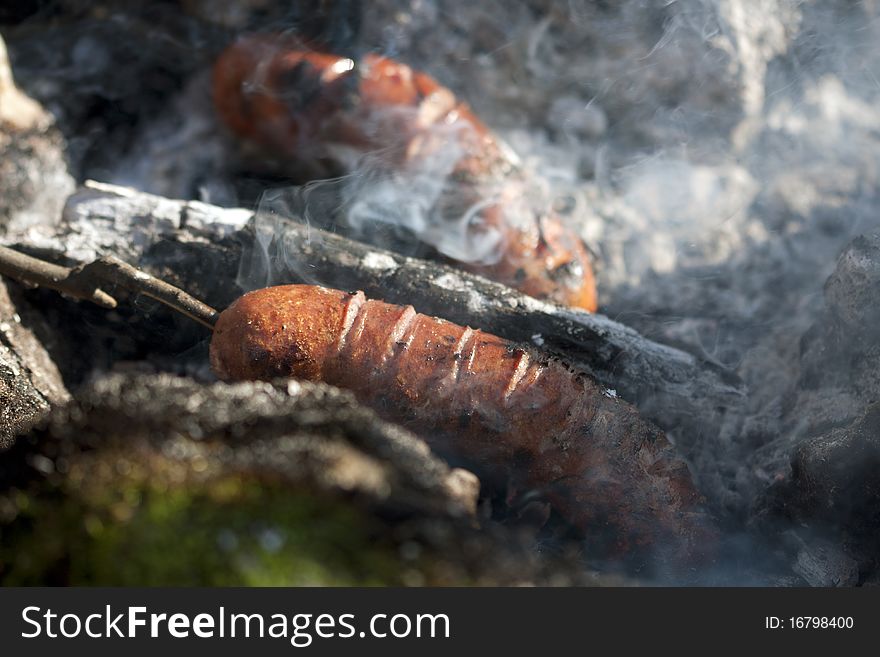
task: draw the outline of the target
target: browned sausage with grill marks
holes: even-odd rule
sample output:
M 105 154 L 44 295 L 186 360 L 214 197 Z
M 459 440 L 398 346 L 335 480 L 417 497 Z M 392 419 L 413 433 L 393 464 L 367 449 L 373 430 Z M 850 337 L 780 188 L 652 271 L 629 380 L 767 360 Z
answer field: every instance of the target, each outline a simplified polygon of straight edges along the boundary
M 606 541 L 616 555 L 650 548 L 678 551 L 680 556 L 695 556 L 708 549 L 714 534 L 684 461 L 679 460 L 662 432 L 640 418 L 635 408 L 564 365 L 499 337 L 418 313 L 414 309 L 366 299 L 365 295 L 306 285 L 290 285 L 263 289 L 244 295 L 221 314 L 211 343 L 211 363 L 216 375 L 225 380 L 266 379 L 289 376 L 328 383 L 353 391 L 359 400 L 388 418 L 416 431 L 440 452 L 464 460 L 498 490 L 511 483 L 520 492 L 536 490 L 563 518 L 589 538 Z

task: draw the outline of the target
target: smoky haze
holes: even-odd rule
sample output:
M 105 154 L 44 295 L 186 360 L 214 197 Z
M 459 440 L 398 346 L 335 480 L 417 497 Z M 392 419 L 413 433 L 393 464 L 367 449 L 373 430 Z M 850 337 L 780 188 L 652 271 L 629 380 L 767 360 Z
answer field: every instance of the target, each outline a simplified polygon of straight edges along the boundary
M 721 434 L 681 442 L 695 445 L 688 456 L 712 507 L 734 524 L 747 523 L 775 483 L 789 477 L 792 449 L 801 442 L 860 417 L 879 389 L 853 381 L 805 384 L 802 337 L 833 320 L 822 290 L 842 251 L 855 237 L 880 229 L 878 188 L 880 169 L 880 60 L 880 9 L 876 3 L 717 0 L 655 3 L 539 2 L 526 3 L 380 2 L 366 15 L 359 46 L 394 56 L 430 72 L 464 99 L 516 152 L 522 163 L 545 187 L 544 198 L 568 206 L 567 218 L 599 255 L 600 310 L 657 340 L 683 348 L 735 371 L 747 384 L 748 398 L 744 411 L 730 415 Z M 362 231 L 378 222 L 402 226 L 444 253 L 466 260 L 476 256 L 464 230 L 431 232 L 432 186 L 378 176 L 368 157 L 346 178 L 316 196 L 314 185 L 263 196 L 263 206 L 296 197 L 295 214 L 309 219 L 316 199 L 335 195 L 346 210 L 337 213 L 344 230 Z M 439 168 L 429 180 L 435 187 L 444 176 Z
M 859 310 L 876 302 L 880 192 L 880 4 L 874 0 L 620 0 L 531 0 L 527 2 L 443 0 L 378 0 L 369 4 L 355 28 L 345 19 L 322 27 L 346 57 L 378 52 L 425 71 L 454 92 L 509 148 L 526 180 L 513 191 L 489 187 L 457 214 L 434 217 L 437 198 L 449 184 L 454 142 L 408 173 L 390 171 L 384 150 L 367 153 L 344 176 L 292 181 L 276 175 L 242 184 L 210 98 L 209 70 L 214 54 L 188 32 L 154 41 L 164 58 L 189 62 L 173 81 L 181 90 L 126 138 L 123 158 L 110 148 L 103 159 L 85 162 L 76 179 L 91 177 L 167 196 L 259 209 L 256 250 L 244 263 L 238 281 L 246 290 L 280 282 L 279 271 L 295 271 L 303 281 L 321 282 L 298 264 L 297 253 L 270 248 L 286 215 L 419 256 L 429 250 L 464 262 L 492 262 L 501 245 L 490 233 L 473 240 L 470 219 L 500 194 L 513 193 L 524 217 L 537 208 L 553 207 L 596 253 L 600 311 L 659 342 L 684 349 L 741 377 L 748 391 L 744 405 L 728 412 L 720 432 L 688 437 L 673 420 L 663 427 L 682 449 L 709 504 L 728 529 L 733 552 L 753 553 L 756 532 L 784 545 L 786 568 L 814 583 L 827 583 L 811 564 L 821 561 L 857 564 L 856 573 L 875 572 L 863 536 L 877 536 L 876 523 L 855 534 L 813 511 L 799 482 L 815 475 L 818 461 L 803 450 L 830 435 L 847 445 L 875 416 L 867 410 L 880 398 L 876 316 Z M 72 72 L 119 58 L 113 49 L 125 41 L 104 36 L 122 23 L 78 34 L 75 47 L 49 52 L 40 75 L 19 66 L 19 76 L 36 96 Z M 121 100 L 135 85 L 168 85 L 170 75 L 125 75 L 101 90 L 126 127 L 135 111 Z M 835 497 L 835 509 L 859 514 L 860 500 Z M 41 46 L 33 40 L 9 50 L 21 60 Z M 279 28 L 295 32 L 302 16 L 279 21 Z M 833 480 L 868 476 L 854 467 Z M 794 515 L 779 514 L 777 507 L 793 501 Z M 62 125 L 78 119 L 61 108 Z M 351 12 L 352 3 L 339 2 L 339 12 Z

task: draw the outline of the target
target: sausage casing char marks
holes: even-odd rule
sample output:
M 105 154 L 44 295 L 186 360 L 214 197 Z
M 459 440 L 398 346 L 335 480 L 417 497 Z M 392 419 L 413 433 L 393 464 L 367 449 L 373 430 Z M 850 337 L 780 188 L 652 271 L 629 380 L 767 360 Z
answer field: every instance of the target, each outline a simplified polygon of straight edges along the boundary
M 381 153 L 381 166 L 402 174 L 438 170 L 438 177 L 449 176 L 431 216 L 454 222 L 468 216 L 466 239 L 498 242 L 489 255 L 459 265 L 536 297 L 595 312 L 597 301 L 591 258 L 585 245 L 548 203 L 530 201 L 527 191 L 534 176 L 525 173 L 489 129 L 448 89 L 429 76 L 393 59 L 369 53 L 358 61 L 306 48 L 303 44 L 284 37 L 254 36 L 240 39 L 223 52 L 214 66 L 213 94 L 218 113 L 233 132 L 298 165 L 324 163 L 323 175 L 339 175 L 354 172 L 365 155 Z M 451 172 L 445 160 L 454 157 Z
M 677 459 L 664 433 L 641 419 L 635 409 L 559 362 L 545 359 L 496 336 L 416 313 L 414 309 L 366 299 L 363 295 L 307 285 L 269 287 L 242 296 L 220 315 L 211 344 L 211 363 L 216 375 L 225 380 L 271 379 L 290 376 L 329 383 L 353 391 L 357 398 L 391 420 L 415 430 L 437 450 L 465 461 L 498 491 L 511 484 L 519 491 L 538 491 L 565 520 L 588 537 L 602 537 L 611 553 L 621 555 L 659 548 L 689 559 L 705 553 L 714 535 L 685 463 Z

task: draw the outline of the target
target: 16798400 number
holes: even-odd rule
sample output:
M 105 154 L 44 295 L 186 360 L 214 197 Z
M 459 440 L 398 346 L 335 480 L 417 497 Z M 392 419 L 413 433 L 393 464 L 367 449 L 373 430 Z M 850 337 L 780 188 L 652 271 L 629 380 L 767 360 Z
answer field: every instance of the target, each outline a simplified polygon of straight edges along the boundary
M 790 627 L 793 629 L 851 629 L 854 624 L 853 617 L 845 617 L 841 616 L 837 617 L 795 616 L 789 617 Z

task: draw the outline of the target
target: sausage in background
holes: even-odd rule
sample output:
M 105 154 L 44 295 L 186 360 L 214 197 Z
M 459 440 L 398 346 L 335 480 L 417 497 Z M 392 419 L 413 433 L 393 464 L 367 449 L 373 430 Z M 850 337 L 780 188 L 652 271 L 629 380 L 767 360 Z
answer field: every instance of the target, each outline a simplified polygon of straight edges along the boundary
M 467 269 L 534 296 L 595 312 L 597 300 L 591 257 L 582 240 L 547 202 L 534 208 L 527 198 L 532 180 L 515 162 L 502 144 L 455 94 L 427 75 L 390 58 L 368 53 L 359 61 L 313 50 L 287 37 L 253 36 L 238 40 L 221 54 L 214 66 L 213 95 L 219 115 L 233 132 L 273 154 L 287 159 L 292 172 L 310 168 L 321 176 L 351 174 L 366 155 L 380 153 L 383 168 L 404 173 L 445 166 L 452 148 L 455 161 L 437 177 L 447 176 L 445 188 L 432 207 L 431 219 L 442 224 L 466 220 L 466 237 L 472 241 L 490 238 L 501 241 L 492 256 L 466 262 L 450 253 L 445 254 Z M 446 224 L 430 227 L 436 231 L 447 230 Z

